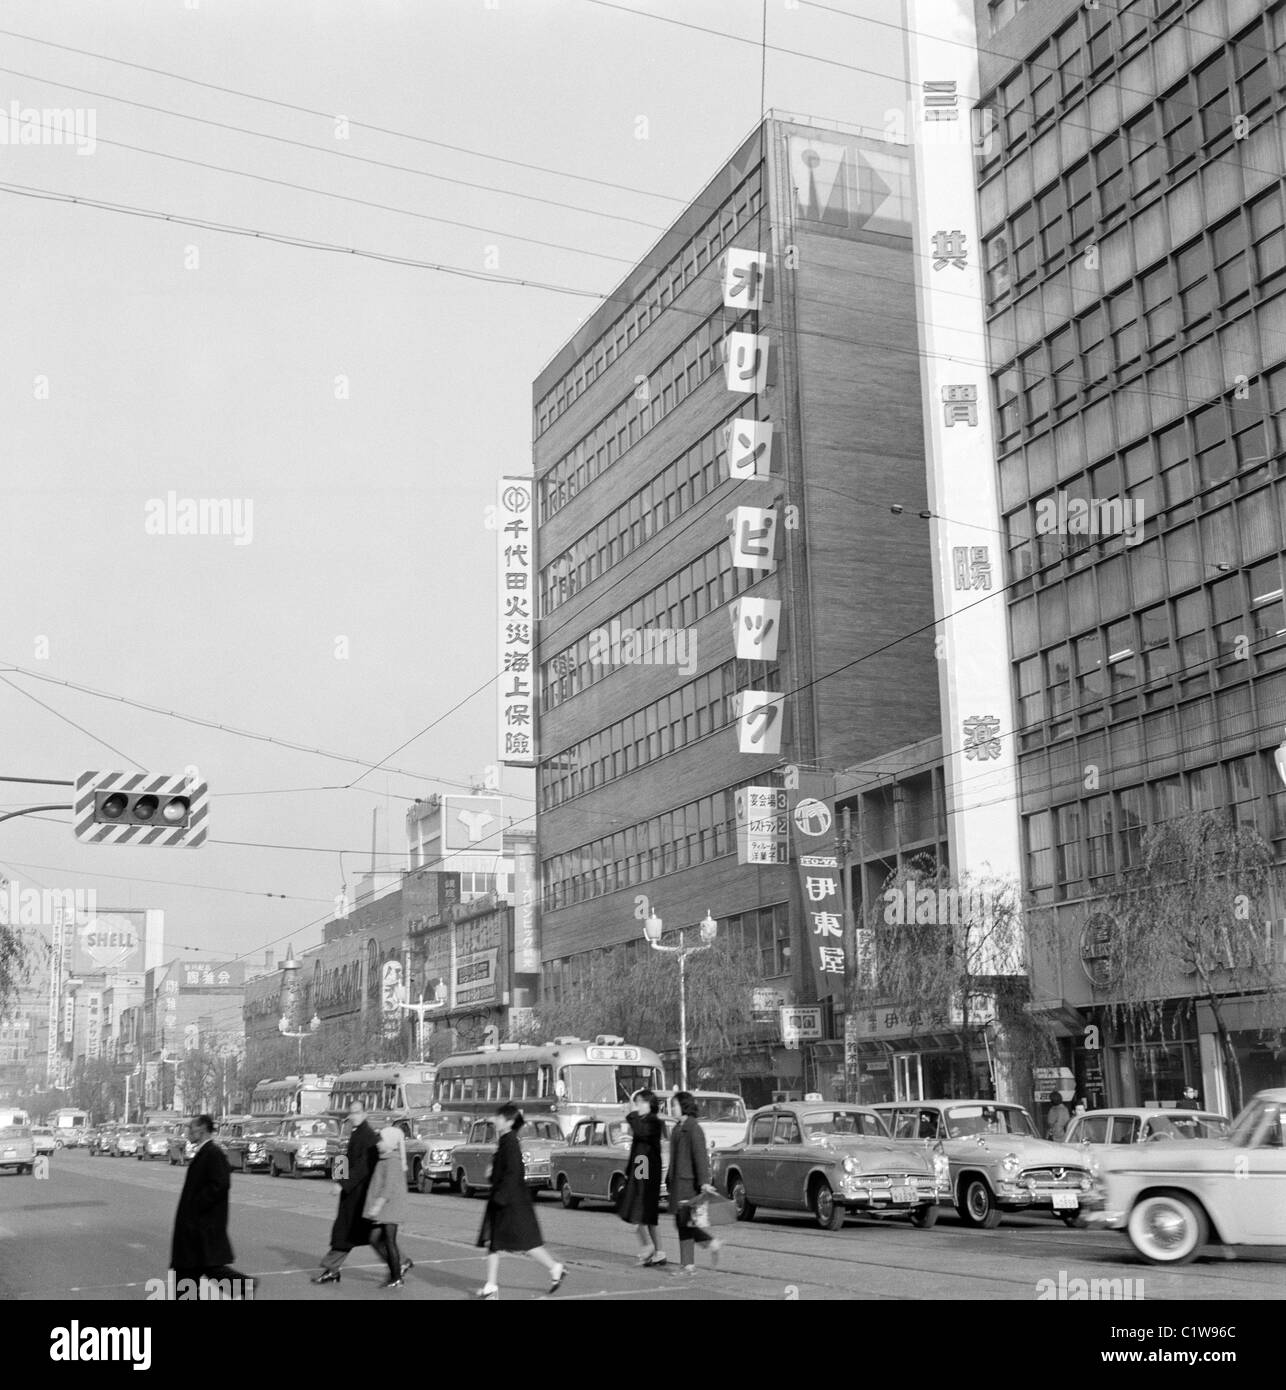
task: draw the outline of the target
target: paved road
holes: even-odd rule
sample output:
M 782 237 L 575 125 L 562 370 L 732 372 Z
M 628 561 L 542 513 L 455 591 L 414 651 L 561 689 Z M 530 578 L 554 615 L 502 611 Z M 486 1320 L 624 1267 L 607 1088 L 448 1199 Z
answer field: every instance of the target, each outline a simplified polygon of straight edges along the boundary
M 697 1276 L 681 1276 L 674 1263 L 662 1270 L 637 1270 L 633 1233 L 603 1207 L 566 1212 L 551 1198 L 537 1204 L 548 1244 L 571 1270 L 558 1300 L 823 1299 L 1037 1299 L 1039 1281 L 1082 1278 L 1143 1279 L 1145 1299 L 1280 1299 L 1286 1258 L 1260 1254 L 1229 1262 L 1217 1250 L 1191 1266 L 1166 1272 L 1138 1262 L 1121 1235 L 1071 1230 L 1043 1218 L 1015 1218 L 993 1231 L 971 1231 L 946 1214 L 931 1231 L 916 1231 L 905 1223 L 851 1220 L 840 1233 L 821 1232 L 806 1217 L 763 1215 L 729 1230 L 717 1272 L 702 1258 Z M 49 1181 L 0 1173 L 0 1299 L 136 1300 L 148 1297 L 147 1280 L 165 1280 L 173 1215 L 184 1172 L 167 1164 L 96 1158 L 76 1149 L 52 1156 Z M 383 1268 L 368 1249 L 352 1252 L 341 1284 L 315 1289 L 307 1281 L 327 1243 L 336 1201 L 329 1182 L 234 1174 L 230 1231 L 239 1270 L 261 1277 L 258 1299 L 464 1299 L 482 1282 L 482 1260 L 474 1245 L 483 1203 L 450 1195 L 411 1195 L 412 1218 L 402 1232 L 403 1252 L 417 1262 L 402 1291 L 380 1291 Z M 544 1272 L 530 1260 L 512 1257 L 501 1263 L 502 1298 L 543 1297 Z M 663 1238 L 672 1262 L 678 1257 L 673 1222 L 663 1218 Z

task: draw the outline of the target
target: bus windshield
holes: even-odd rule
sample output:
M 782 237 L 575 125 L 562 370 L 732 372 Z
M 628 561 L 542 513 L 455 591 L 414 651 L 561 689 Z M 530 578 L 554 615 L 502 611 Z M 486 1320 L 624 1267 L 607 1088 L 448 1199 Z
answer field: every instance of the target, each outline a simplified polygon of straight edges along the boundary
M 434 1102 L 434 1094 L 435 1086 L 431 1083 L 405 1083 L 404 1089 L 407 1108 L 413 1109 L 428 1109 Z
M 565 1087 L 565 1100 L 572 1103 L 593 1104 L 628 1103 L 632 1094 L 642 1088 L 661 1089 L 660 1075 L 656 1068 L 645 1066 L 628 1066 L 608 1064 L 579 1064 L 561 1067 L 560 1077 Z

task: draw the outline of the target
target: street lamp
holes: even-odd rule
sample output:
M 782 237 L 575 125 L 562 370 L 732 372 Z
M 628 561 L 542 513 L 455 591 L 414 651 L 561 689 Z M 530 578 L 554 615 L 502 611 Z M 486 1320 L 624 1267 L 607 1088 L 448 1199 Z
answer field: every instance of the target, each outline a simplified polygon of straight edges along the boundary
M 687 1054 L 688 1050 L 686 1020 L 686 961 L 689 956 L 709 948 L 715 941 L 717 930 L 717 921 L 708 913 L 699 925 L 701 944 L 688 947 L 684 943 L 684 933 L 680 930 L 678 946 L 666 946 L 661 943 L 663 926 L 662 919 L 654 913 L 647 918 L 644 924 L 644 935 L 652 949 L 676 955 L 679 968 L 680 1048 L 680 1089 L 687 1091 Z
M 424 1016 L 427 1011 L 441 1007 L 445 1003 L 447 996 L 447 988 L 444 981 L 439 978 L 435 987 L 433 998 L 426 1002 L 422 990 L 418 1004 L 399 1001 L 399 1007 L 404 1010 L 415 1012 L 417 1019 L 417 1030 L 419 1061 L 424 1062 Z
M 321 1025 L 321 1020 L 315 1012 L 305 1030 L 292 1031 L 289 1027 L 289 1020 L 283 1015 L 279 1020 L 278 1026 L 280 1034 L 285 1038 L 292 1038 L 298 1040 L 298 1065 L 302 1076 L 302 1040 L 316 1033 Z

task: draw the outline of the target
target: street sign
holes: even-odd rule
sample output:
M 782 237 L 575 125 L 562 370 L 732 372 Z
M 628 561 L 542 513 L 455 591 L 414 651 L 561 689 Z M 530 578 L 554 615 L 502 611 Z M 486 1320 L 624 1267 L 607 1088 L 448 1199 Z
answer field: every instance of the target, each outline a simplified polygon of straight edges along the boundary
M 92 770 L 80 773 L 76 779 L 73 806 L 73 828 L 76 839 L 85 843 L 126 844 L 166 847 L 199 847 L 207 836 L 208 788 L 205 782 L 192 782 L 188 776 Z
M 783 1007 L 780 1012 L 780 1024 L 782 1041 L 788 1047 L 802 1040 L 813 1040 L 822 1038 L 821 1011 L 820 1007 Z

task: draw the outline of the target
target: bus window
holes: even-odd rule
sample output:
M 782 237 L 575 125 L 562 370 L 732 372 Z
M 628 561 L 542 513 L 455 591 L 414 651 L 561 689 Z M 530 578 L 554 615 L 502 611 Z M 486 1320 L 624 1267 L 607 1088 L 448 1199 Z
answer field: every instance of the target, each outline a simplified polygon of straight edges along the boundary
M 536 1098 L 538 1094 L 538 1085 L 537 1072 L 532 1068 L 523 1073 L 522 1080 L 522 1095 L 524 1099 Z
M 552 1067 L 548 1065 L 541 1065 L 538 1070 L 538 1085 L 537 1098 L 546 1099 L 550 1097 L 553 1091 L 552 1078 Z
M 488 1086 L 487 1099 L 493 1101 L 500 1100 L 502 1096 L 501 1068 L 499 1064 L 494 1063 L 487 1066 L 488 1079 Z
M 475 1079 L 470 1068 L 469 1074 L 463 1076 L 463 1085 L 462 1100 L 467 1101 L 471 1101 L 475 1099 Z

